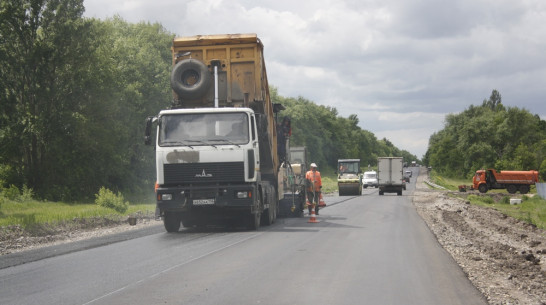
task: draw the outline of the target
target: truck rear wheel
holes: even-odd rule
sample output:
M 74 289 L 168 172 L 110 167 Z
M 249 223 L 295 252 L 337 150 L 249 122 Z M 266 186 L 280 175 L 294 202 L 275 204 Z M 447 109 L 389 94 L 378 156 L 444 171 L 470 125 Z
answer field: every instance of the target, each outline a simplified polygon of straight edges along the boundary
M 511 194 L 515 194 L 517 191 L 518 190 L 516 185 L 508 185 L 506 189 L 507 189 L 507 191 Z
M 181 218 L 179 214 L 175 212 L 165 212 L 164 219 L 163 217 L 164 226 L 167 232 L 178 232 L 180 227 L 181 222 Z
M 522 194 L 526 194 L 528 193 L 530 189 L 529 185 L 521 185 L 519 188 L 520 193 Z

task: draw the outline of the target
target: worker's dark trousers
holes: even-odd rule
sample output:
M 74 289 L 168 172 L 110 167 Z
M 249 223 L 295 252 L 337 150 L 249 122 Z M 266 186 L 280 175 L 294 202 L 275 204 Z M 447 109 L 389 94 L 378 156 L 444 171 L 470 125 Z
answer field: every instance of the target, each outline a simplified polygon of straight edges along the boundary
M 318 215 L 319 213 L 319 201 L 321 192 L 315 192 L 307 191 L 307 196 L 309 203 L 315 203 L 315 214 Z M 312 210 L 312 205 L 310 205 L 308 206 L 309 214 L 311 214 Z M 316 198 L 315 196 L 316 194 Z

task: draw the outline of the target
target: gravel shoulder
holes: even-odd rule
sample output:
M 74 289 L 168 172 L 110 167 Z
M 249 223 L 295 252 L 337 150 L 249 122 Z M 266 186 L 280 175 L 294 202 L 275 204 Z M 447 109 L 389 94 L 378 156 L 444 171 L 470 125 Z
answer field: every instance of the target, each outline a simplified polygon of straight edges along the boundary
M 483 294 L 490 304 L 546 304 L 546 231 L 529 224 L 507 216 L 493 209 L 472 205 L 462 199 L 454 198 L 446 191 L 438 191 L 430 190 L 424 182 L 427 175 L 423 174 L 418 177 L 413 203 L 419 213 L 430 229 L 436 236 L 439 243 L 449 252 L 471 281 Z

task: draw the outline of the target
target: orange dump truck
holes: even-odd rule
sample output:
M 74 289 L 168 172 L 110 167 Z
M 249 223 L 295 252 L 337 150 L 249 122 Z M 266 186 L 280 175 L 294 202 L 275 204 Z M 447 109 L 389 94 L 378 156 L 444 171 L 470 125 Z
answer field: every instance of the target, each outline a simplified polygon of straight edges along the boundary
M 538 180 L 538 171 L 533 170 L 529 171 L 497 171 L 493 169 L 489 169 L 485 170 L 478 170 L 473 178 L 473 189 L 478 189 L 481 193 L 485 193 L 491 189 L 506 189 L 509 193 L 513 194 L 518 191 L 522 194 L 528 193 L 531 185 L 534 185 Z

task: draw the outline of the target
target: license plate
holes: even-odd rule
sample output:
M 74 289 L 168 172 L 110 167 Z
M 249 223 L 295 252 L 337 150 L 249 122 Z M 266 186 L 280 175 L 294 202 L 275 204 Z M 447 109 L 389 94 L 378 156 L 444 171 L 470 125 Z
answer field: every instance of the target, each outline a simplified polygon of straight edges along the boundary
M 193 205 L 214 205 L 215 203 L 215 199 L 194 199 L 193 201 Z

